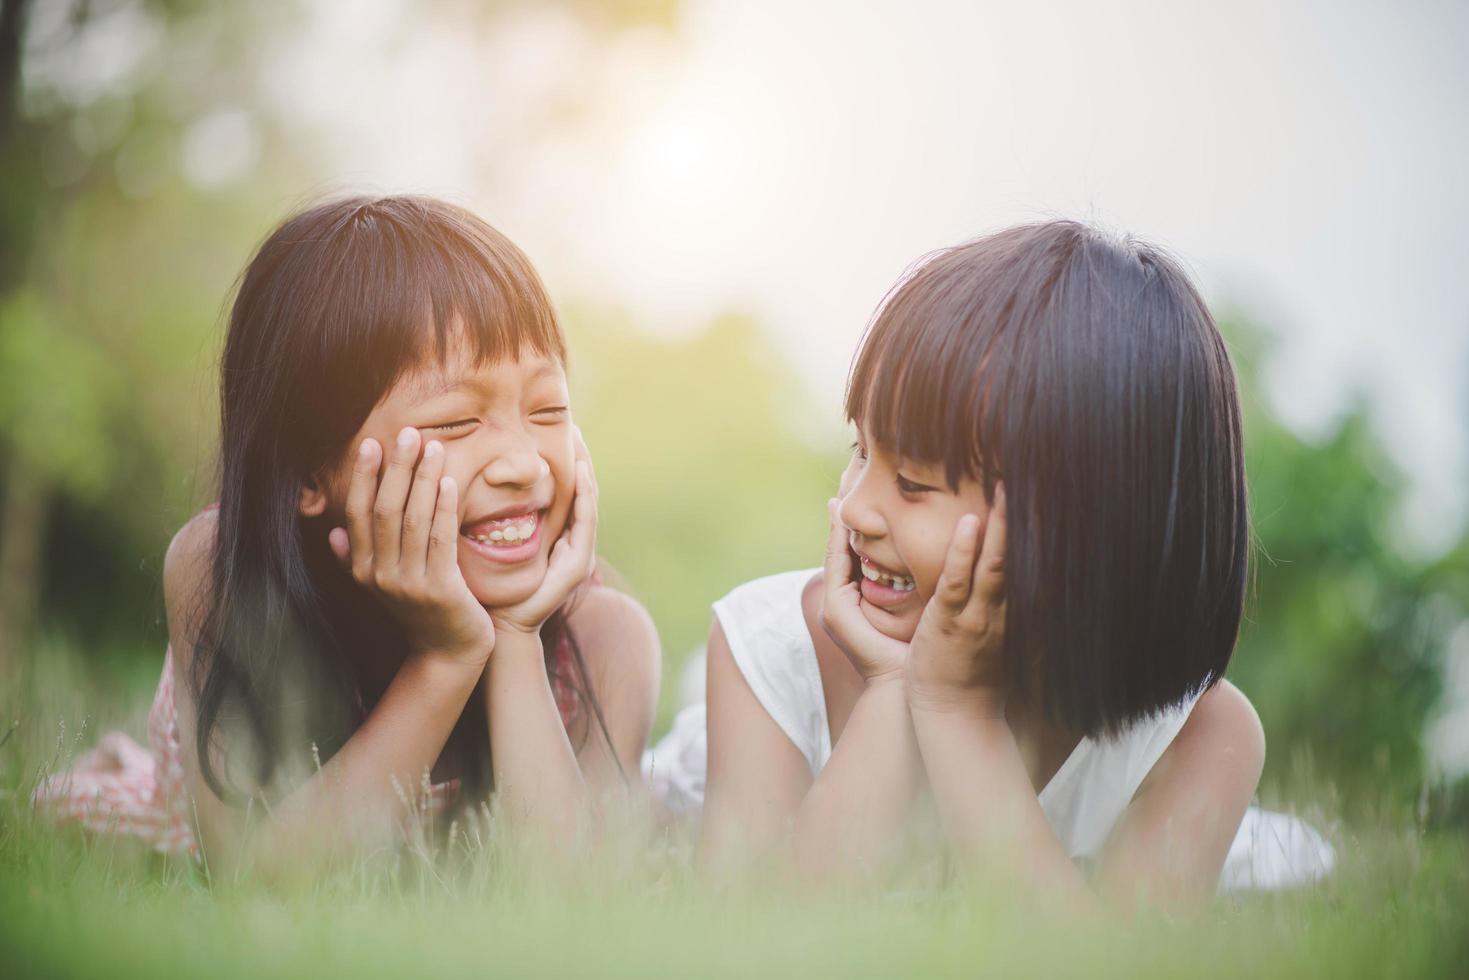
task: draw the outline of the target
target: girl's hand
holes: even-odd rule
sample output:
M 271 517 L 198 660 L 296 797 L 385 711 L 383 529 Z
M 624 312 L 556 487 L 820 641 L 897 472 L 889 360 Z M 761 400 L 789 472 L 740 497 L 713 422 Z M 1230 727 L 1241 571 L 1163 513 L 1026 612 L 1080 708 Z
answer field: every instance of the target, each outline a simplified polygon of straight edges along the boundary
M 1002 711 L 1007 680 L 1001 658 L 1005 616 L 1004 565 L 1006 529 L 1006 505 L 1003 485 L 999 483 L 984 529 L 976 515 L 968 514 L 959 520 L 935 592 L 924 610 L 912 642 L 906 677 L 910 697 L 931 706 L 981 700 Z
M 469 589 L 458 566 L 459 521 L 455 480 L 442 476 L 445 454 L 441 442 L 429 441 L 419 460 L 420 432 L 407 427 L 400 433 L 380 484 L 377 479 L 382 451 L 376 440 L 364 439 L 354 464 L 346 506 L 347 528 L 335 527 L 329 534 L 330 547 L 358 584 L 379 598 L 406 630 L 415 653 L 436 655 L 482 669 L 494 648 L 495 634 L 491 618 Z
M 541 584 L 531 596 L 514 606 L 493 609 L 491 613 L 498 629 L 530 634 L 538 632 L 541 626 L 591 574 L 594 567 L 598 492 L 589 452 L 580 432 L 576 429 L 575 491 L 571 519 L 550 552 L 546 574 Z
M 838 501 L 834 498 L 828 501 L 830 528 L 823 573 L 823 605 L 821 617 L 822 625 L 866 681 L 888 678 L 901 679 L 908 656 L 908 645 L 885 635 L 872 626 L 860 609 L 860 585 L 854 579 L 853 557 L 849 545 L 848 532 L 838 516 Z

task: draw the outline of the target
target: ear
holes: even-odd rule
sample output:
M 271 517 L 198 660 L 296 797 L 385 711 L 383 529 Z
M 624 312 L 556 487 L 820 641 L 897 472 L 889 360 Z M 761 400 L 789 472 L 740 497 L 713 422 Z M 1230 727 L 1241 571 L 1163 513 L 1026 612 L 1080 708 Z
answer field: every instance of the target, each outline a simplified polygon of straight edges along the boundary
M 304 517 L 319 517 L 325 512 L 327 505 L 327 498 L 321 483 L 318 479 L 314 478 L 302 485 L 298 505 L 298 513 Z

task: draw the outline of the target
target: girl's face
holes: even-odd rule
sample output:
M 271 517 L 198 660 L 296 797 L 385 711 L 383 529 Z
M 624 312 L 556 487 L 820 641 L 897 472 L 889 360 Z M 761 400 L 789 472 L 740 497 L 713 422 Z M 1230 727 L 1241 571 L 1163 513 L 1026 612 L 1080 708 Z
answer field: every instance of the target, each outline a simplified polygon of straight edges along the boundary
M 459 565 L 471 593 L 487 607 L 512 605 L 528 598 L 543 581 L 550 551 L 566 525 L 574 491 L 574 437 L 565 372 L 558 360 L 527 352 L 519 359 L 480 364 L 458 349 L 441 364 L 405 372 L 365 420 L 343 456 L 323 482 L 329 514 L 343 515 L 355 449 L 367 438 L 376 439 L 390 456 L 399 432 L 408 426 L 420 430 L 422 443 L 441 441 L 445 451 L 444 475 L 454 478 L 459 489 Z
M 949 489 L 941 466 L 923 465 L 900 459 L 876 445 L 868 445 L 859 425 L 852 457 L 841 479 L 839 516 L 849 533 L 849 544 L 861 565 L 861 608 L 871 624 L 882 633 L 905 643 L 913 639 L 923 608 L 934 593 L 958 520 L 970 512 L 985 520 L 989 509 L 980 482 L 964 477 L 956 493 Z

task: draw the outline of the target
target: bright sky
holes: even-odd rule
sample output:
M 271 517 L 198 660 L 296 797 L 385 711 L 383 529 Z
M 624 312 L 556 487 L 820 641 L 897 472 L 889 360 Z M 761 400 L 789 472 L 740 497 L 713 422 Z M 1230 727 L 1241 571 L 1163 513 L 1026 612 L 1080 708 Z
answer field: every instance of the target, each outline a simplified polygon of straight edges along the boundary
M 1448 541 L 1469 514 L 1469 233 L 1469 5 L 1458 2 L 1015 3 L 686 0 L 675 32 L 597 33 L 555 11 L 522 11 L 487 35 L 423 18 L 403 0 L 318 0 L 306 29 L 284 39 L 268 64 L 275 105 L 289 122 L 321 142 L 339 184 L 442 192 L 469 203 L 527 247 L 562 300 L 585 296 L 627 307 L 651 331 L 693 331 L 730 308 L 756 314 L 809 381 L 819 409 L 837 418 L 841 382 L 855 343 L 875 304 L 906 266 L 926 251 L 1015 221 L 1056 214 L 1090 218 L 1165 244 L 1188 260 L 1218 312 L 1237 309 L 1280 332 L 1283 348 L 1270 384 L 1281 411 L 1306 433 L 1322 431 L 1356 388 L 1370 396 L 1390 446 L 1415 479 L 1404 538 L 1415 551 Z M 239 119 L 228 115 L 207 122 L 238 141 Z

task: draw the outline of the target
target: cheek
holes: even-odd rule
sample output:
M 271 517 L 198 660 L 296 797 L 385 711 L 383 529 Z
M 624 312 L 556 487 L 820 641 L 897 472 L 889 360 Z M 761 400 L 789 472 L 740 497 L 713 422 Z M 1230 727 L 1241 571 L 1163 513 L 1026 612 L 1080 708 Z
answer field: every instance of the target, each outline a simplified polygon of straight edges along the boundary
M 921 601 L 920 606 L 933 596 L 942 573 L 954 525 L 958 519 L 957 515 L 950 521 L 947 515 L 925 515 L 923 521 L 915 521 L 903 545 L 902 555 L 915 581 L 916 591 Z
M 471 453 L 450 443 L 446 443 L 443 475 L 454 479 L 458 492 L 458 516 L 461 520 L 465 518 L 468 506 L 469 489 L 479 472 Z

